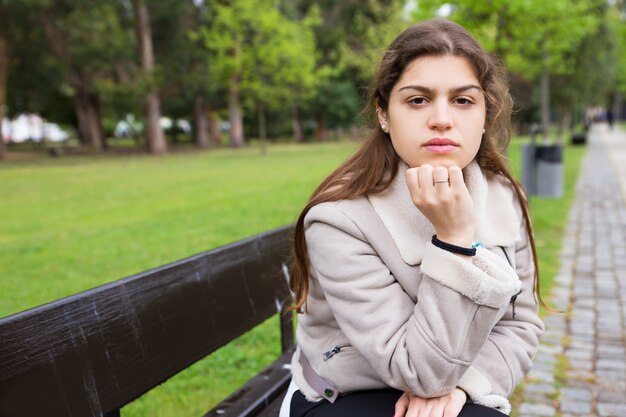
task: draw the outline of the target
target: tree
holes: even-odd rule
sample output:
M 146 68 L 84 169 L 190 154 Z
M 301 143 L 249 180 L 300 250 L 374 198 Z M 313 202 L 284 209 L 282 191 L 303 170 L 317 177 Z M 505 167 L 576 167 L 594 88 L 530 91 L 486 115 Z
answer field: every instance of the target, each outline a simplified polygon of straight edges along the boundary
M 32 15 L 36 15 L 40 2 L 39 0 L 26 0 L 22 1 L 14 0 L 0 0 L 0 133 L 2 129 L 3 118 L 7 115 L 7 107 L 8 83 L 10 67 L 14 49 L 16 48 L 16 42 L 23 37 L 24 30 L 32 21 Z M 4 142 L 0 136 L 0 159 L 2 159 L 5 149 Z
M 285 0 L 281 4 L 287 12 L 299 17 L 311 12 L 312 8 L 319 7 L 321 15 L 321 24 L 315 26 L 315 36 L 319 56 L 316 68 L 316 73 L 319 87 L 317 93 L 309 103 L 308 110 L 312 114 L 316 124 L 316 138 L 321 141 L 326 140 L 328 124 L 345 125 L 353 124 L 358 115 L 362 102 L 360 98 L 374 71 L 374 63 L 378 61 L 381 53 L 397 34 L 399 29 L 408 25 L 402 14 L 404 1 L 396 0 L 347 0 L 340 2 L 332 0 Z
M 608 23 L 607 25 L 615 47 L 614 51 L 616 64 L 614 84 L 612 93 L 613 103 L 613 110 L 617 118 L 622 108 L 623 103 L 626 96 L 626 1 L 622 0 L 615 3 L 613 7 L 609 8 L 608 13 Z
M 286 18 L 276 8 L 273 12 L 260 15 L 256 43 L 250 54 L 250 66 L 257 69 L 250 72 L 247 82 L 251 100 L 245 100 L 248 108 L 256 108 L 258 113 L 259 133 L 262 143 L 266 140 L 265 113 L 268 108 L 275 110 L 281 108 L 290 109 L 295 142 L 303 142 L 304 136 L 300 115 L 302 103 L 310 99 L 316 91 L 318 76 L 315 71 L 316 59 L 315 39 L 311 28 L 319 23 L 317 9 L 298 22 Z
M 226 3 L 216 0 L 208 2 L 208 19 L 210 26 L 202 28 L 198 34 L 204 41 L 207 48 L 210 52 L 209 63 L 210 78 L 220 85 L 227 85 L 228 107 L 230 127 L 229 136 L 230 145 L 234 147 L 242 146 L 244 142 L 243 119 L 243 98 L 259 100 L 260 114 L 264 113 L 265 106 L 273 106 L 286 97 L 295 97 L 305 93 L 306 87 L 313 82 L 310 72 L 314 53 L 312 36 L 307 33 L 307 25 L 297 27 L 276 9 L 273 1 L 237 0 Z
M 145 99 L 145 106 L 144 110 L 145 120 L 145 136 L 149 152 L 157 154 L 167 152 L 167 145 L 160 124 L 161 113 L 160 106 L 160 101 L 154 78 L 154 74 L 155 64 L 152 39 L 149 10 L 145 0 L 133 0 L 133 4 L 136 22 L 136 29 L 140 60 L 140 64 L 144 74 L 143 74 L 148 83 L 148 89 Z
M 125 58 L 129 43 L 119 19 L 119 5 L 116 0 L 73 0 L 50 0 L 40 11 L 39 16 L 44 28 L 52 50 L 62 66 L 67 90 L 74 102 L 80 136 L 83 141 L 97 151 L 102 150 L 104 145 L 104 134 L 102 122 L 101 95 L 97 88 L 98 81 L 108 79 L 114 76 L 116 63 Z
M 156 59 L 161 63 L 159 73 L 161 77 L 160 91 L 167 100 L 162 102 L 164 113 L 177 118 L 193 117 L 193 132 L 196 145 L 201 149 L 221 143 L 221 135 L 216 119 L 216 108 L 221 104 L 216 93 L 217 87 L 209 77 L 209 61 L 205 58 L 208 52 L 203 43 L 194 35 L 201 27 L 211 25 L 206 19 L 206 5 L 176 0 L 162 0 L 152 6 L 153 35 Z

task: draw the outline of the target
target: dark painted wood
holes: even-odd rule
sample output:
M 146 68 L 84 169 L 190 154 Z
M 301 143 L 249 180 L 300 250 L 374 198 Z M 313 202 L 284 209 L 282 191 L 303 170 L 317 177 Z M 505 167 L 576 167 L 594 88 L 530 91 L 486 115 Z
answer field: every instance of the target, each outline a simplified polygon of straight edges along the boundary
M 278 398 L 282 398 L 288 387 L 291 377 L 290 369 L 286 366 L 289 364 L 293 350 L 293 348 L 284 354 L 275 362 L 269 366 L 205 415 L 204 417 L 219 417 L 223 416 L 240 417 L 252 417 L 256 416 Z
M 290 301 L 282 264 L 287 260 L 291 227 L 286 227 L 148 271 L 2 319 L 0 323 L 0 417 L 44 416 L 102 416 L 108 413 L 112 416 L 121 407 L 167 379 L 280 311 Z M 293 334 L 282 337 L 293 340 Z

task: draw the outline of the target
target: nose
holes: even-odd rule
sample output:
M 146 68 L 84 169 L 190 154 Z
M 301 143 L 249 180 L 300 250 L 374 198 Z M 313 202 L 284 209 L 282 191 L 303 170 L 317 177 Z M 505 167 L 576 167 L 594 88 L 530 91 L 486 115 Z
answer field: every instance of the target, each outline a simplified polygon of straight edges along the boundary
M 432 112 L 428 120 L 428 126 L 430 129 L 442 131 L 448 130 L 453 127 L 453 121 L 448 102 L 443 100 L 438 100 L 440 101 L 436 101 L 432 107 Z

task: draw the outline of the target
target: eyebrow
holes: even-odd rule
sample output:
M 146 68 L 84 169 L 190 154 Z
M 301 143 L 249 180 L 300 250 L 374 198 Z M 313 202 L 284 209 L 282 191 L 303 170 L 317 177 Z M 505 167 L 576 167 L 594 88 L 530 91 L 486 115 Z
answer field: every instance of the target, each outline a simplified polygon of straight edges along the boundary
M 417 85 L 410 85 L 402 87 L 397 91 L 410 90 L 414 90 L 433 95 L 434 90 L 428 87 Z M 476 89 L 482 92 L 484 90 L 480 86 L 472 84 L 456 87 L 449 90 L 449 93 L 456 94 L 472 89 Z

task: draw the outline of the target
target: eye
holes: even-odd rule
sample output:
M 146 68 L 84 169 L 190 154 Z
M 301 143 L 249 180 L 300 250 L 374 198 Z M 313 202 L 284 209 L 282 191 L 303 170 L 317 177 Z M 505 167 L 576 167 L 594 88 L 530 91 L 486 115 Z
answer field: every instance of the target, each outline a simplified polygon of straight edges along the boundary
M 454 100 L 455 102 L 456 103 L 462 105 L 468 105 L 473 104 L 473 101 L 470 99 L 466 97 L 459 97 Z
M 421 97 L 414 97 L 408 100 L 410 101 L 407 101 L 411 104 L 416 105 L 422 105 L 426 103 L 426 99 L 427 98 L 419 96 Z

